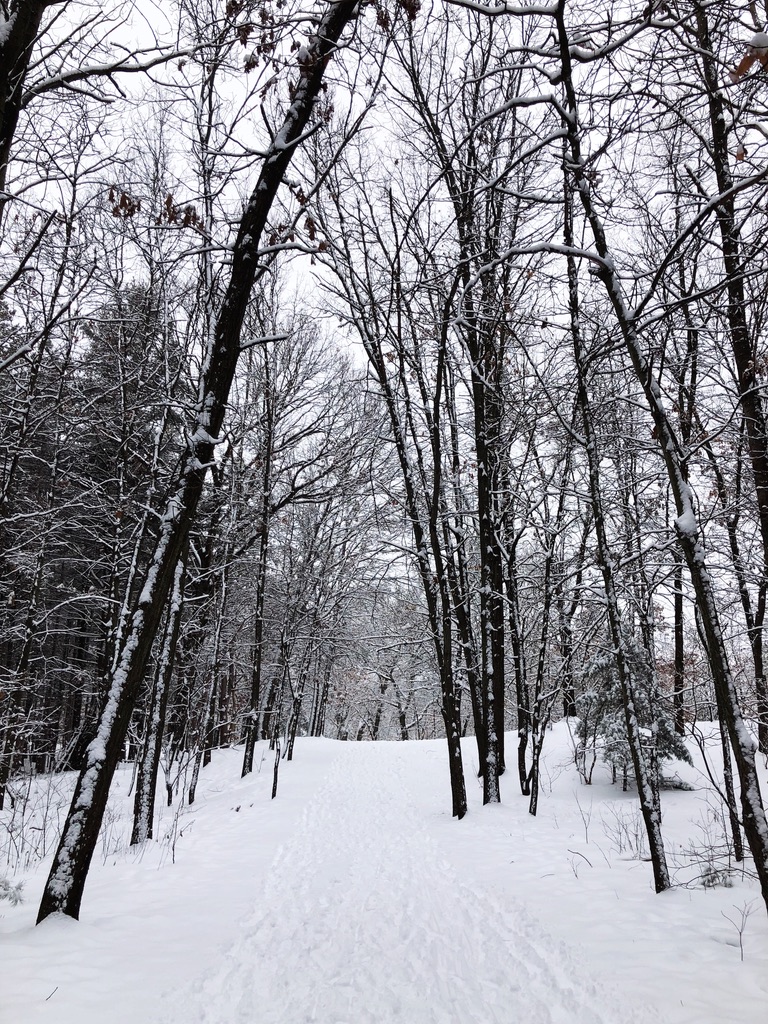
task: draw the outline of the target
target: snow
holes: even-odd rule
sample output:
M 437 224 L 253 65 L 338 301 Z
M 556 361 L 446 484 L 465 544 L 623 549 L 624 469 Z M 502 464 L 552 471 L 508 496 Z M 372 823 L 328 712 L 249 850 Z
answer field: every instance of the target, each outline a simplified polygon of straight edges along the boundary
M 124 844 L 130 825 L 130 767 L 118 772 L 105 830 L 85 893 L 80 923 L 59 916 L 32 927 L 48 861 L 25 875 L 24 904 L 0 904 L 0 1020 L 14 1024 L 241 1024 L 397 1024 L 651 1024 L 764 1024 L 768 995 L 768 921 L 755 885 L 735 874 L 730 888 L 699 885 L 704 853 L 691 857 L 691 846 L 717 833 L 717 804 L 697 768 L 675 766 L 698 789 L 662 792 L 667 852 L 677 885 L 662 896 L 653 895 L 651 866 L 642 859 L 637 798 L 610 786 L 605 776 L 589 788 L 578 783 L 565 724 L 547 733 L 543 758 L 543 791 L 537 819 L 529 816 L 510 772 L 504 778 L 503 804 L 483 808 L 481 783 L 469 785 L 470 812 L 461 823 L 451 819 L 445 742 L 355 743 L 298 739 L 294 762 L 281 764 L 278 797 L 270 800 L 273 756 L 260 744 L 254 774 L 240 780 L 241 751 L 221 750 L 202 774 L 193 808 L 162 808 L 157 841 L 129 851 Z M 464 740 L 468 783 L 477 759 L 472 740 Z M 742 963 L 737 926 L 746 907 Z
M 190 445 L 195 445 L 199 443 L 204 443 L 216 446 L 222 443 L 222 439 L 212 437 L 202 424 L 198 424 L 194 433 L 189 440 Z M 206 415 L 206 421 L 208 418 Z
M 675 519 L 675 526 L 679 534 L 695 539 L 698 532 L 698 524 L 694 512 L 689 508 Z
M 0 25 L 0 47 L 4 45 L 10 37 L 17 15 L 17 11 L 13 11 Z

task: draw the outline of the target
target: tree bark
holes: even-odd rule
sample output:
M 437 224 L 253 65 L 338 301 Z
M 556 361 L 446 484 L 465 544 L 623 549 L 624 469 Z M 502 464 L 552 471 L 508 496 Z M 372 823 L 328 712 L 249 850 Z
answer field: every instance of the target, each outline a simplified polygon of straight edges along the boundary
M 134 821 L 130 844 L 137 845 L 153 837 L 153 823 L 156 789 L 164 731 L 167 705 L 181 625 L 185 560 L 182 556 L 177 566 L 175 582 L 168 615 L 166 634 L 147 713 L 147 724 L 143 750 L 138 767 L 134 805 Z
M 589 484 L 600 568 L 603 577 L 611 642 L 613 646 L 616 669 L 620 684 L 628 744 L 636 780 L 642 815 L 648 840 L 656 893 L 669 889 L 671 883 L 667 866 L 661 829 L 661 812 L 657 785 L 645 757 L 636 706 L 633 678 L 626 654 L 614 564 L 607 533 L 600 477 L 600 456 L 594 431 L 591 407 L 587 390 L 582 349 L 577 268 L 574 256 L 569 254 L 567 258 L 572 341 L 577 374 L 577 401 L 581 415 L 588 463 Z M 565 196 L 565 244 L 569 249 L 573 246 L 571 187 L 566 171 Z M 627 769 L 625 765 L 622 788 L 627 786 Z
M 274 408 L 269 360 L 268 356 L 264 361 L 265 377 L 264 411 L 265 421 L 265 430 L 262 479 L 261 527 L 254 599 L 254 627 L 250 701 L 246 718 L 245 745 L 241 778 L 253 771 L 255 745 L 257 740 L 259 709 L 261 697 L 264 647 L 264 604 L 266 585 L 268 548 L 270 533 L 270 507 L 272 488 L 272 466 L 274 439 Z
M 675 529 L 688 568 L 707 641 L 708 656 L 720 712 L 726 723 L 740 781 L 743 825 L 760 883 L 762 896 L 768 908 L 768 823 L 763 805 L 755 755 L 755 746 L 743 718 L 735 682 L 730 668 L 717 608 L 717 603 L 694 508 L 694 496 L 686 480 L 683 466 L 684 454 L 665 411 L 660 387 L 643 352 L 635 320 L 626 303 L 601 219 L 593 204 L 587 168 L 582 154 L 577 101 L 574 87 L 564 0 L 559 0 L 555 16 L 558 31 L 563 84 L 566 102 L 563 126 L 568 148 L 568 163 L 595 244 L 598 276 L 604 285 L 634 372 L 643 390 L 654 423 L 655 433 L 664 461 L 677 512 Z
M 11 0 L 10 14 L 3 26 L 5 30 L 0 48 L 0 221 L 7 201 L 5 193 L 11 149 L 21 109 L 24 86 L 33 49 L 45 10 L 53 4 L 48 0 Z
M 358 16 L 357 0 L 341 0 L 328 6 L 307 49 L 283 124 L 269 147 L 255 187 L 241 219 L 232 256 L 232 270 L 202 374 L 195 425 L 162 518 L 153 558 L 130 622 L 122 652 L 109 681 L 109 695 L 75 789 L 73 800 L 41 901 L 38 923 L 56 911 L 77 918 L 114 771 L 179 559 L 200 501 L 205 479 L 222 428 L 229 392 L 239 357 L 241 329 L 257 272 L 259 248 L 267 217 L 294 152 L 307 127 L 322 86 L 325 70 L 345 28 Z
M 703 68 L 711 130 L 711 154 L 720 196 L 716 211 L 716 217 L 720 233 L 727 299 L 727 320 L 731 347 L 737 372 L 738 392 L 743 414 L 757 503 L 757 513 L 762 543 L 762 561 L 758 605 L 764 610 L 768 583 L 768 426 L 762 388 L 756 371 L 757 353 L 749 331 L 744 279 L 748 269 L 742 259 L 739 227 L 730 166 L 731 160 L 722 87 L 719 80 L 721 68 L 714 58 L 706 8 L 705 4 L 697 3 L 695 9 L 700 58 Z M 763 613 L 754 619 L 750 639 L 753 651 L 758 708 L 758 736 L 760 751 L 768 754 L 768 688 L 763 667 Z

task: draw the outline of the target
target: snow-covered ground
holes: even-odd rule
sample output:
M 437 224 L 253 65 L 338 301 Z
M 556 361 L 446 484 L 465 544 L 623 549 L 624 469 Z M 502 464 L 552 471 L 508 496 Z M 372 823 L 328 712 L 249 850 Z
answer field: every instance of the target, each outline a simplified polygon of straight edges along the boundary
M 444 743 L 345 743 L 298 740 L 294 762 L 281 765 L 278 798 L 271 801 L 271 754 L 251 778 L 239 780 L 240 751 L 220 751 L 202 775 L 196 804 L 180 813 L 165 808 L 157 842 L 127 851 L 123 839 L 130 812 L 128 769 L 119 776 L 103 842 L 87 885 L 81 922 L 54 918 L 32 927 L 49 860 L 25 875 L 24 904 L 0 904 L 0 1019 L 3 1024 L 511 1024 L 646 1024 L 764 1024 L 768 1018 L 768 919 L 754 883 L 733 874 L 730 886 L 703 887 L 701 876 L 716 877 L 699 847 L 720 839 L 719 811 L 698 770 L 680 765 L 679 774 L 698 788 L 662 794 L 669 856 L 678 885 L 660 897 L 653 894 L 650 865 L 643 860 L 636 797 L 612 786 L 598 769 L 593 787 L 581 786 L 573 767 L 567 728 L 558 724 L 549 736 L 539 817 L 531 818 L 511 774 L 506 779 L 502 806 L 482 808 L 480 786 L 468 777 L 471 811 L 461 823 L 451 820 Z M 465 745 L 468 775 L 476 762 L 472 740 Z

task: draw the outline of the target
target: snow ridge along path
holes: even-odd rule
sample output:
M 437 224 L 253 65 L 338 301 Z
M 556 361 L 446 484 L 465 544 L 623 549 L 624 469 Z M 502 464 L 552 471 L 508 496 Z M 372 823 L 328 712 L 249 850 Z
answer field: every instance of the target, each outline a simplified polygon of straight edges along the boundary
M 233 927 L 239 937 L 224 957 L 213 961 L 190 989 L 169 994 L 160 1018 L 166 1024 L 416 1024 L 607 1024 L 660 1021 L 660 1016 L 618 1006 L 615 996 L 589 978 L 571 950 L 549 938 L 521 907 L 471 879 L 462 880 L 438 847 L 412 789 L 425 769 L 425 751 L 416 744 L 360 744 L 345 745 L 330 763 L 327 776 L 307 806 L 292 836 L 278 849 L 251 913 Z

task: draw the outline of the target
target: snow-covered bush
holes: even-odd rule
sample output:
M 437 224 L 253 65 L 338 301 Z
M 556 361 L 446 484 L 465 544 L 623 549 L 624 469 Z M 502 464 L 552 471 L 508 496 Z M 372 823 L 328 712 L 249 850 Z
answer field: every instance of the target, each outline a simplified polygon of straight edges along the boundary
M 614 783 L 620 775 L 625 790 L 632 771 L 632 759 L 628 740 L 622 691 L 613 654 L 601 653 L 587 664 L 580 675 L 586 686 L 576 702 L 578 719 L 576 728 L 577 748 L 577 765 L 584 781 L 590 785 L 594 765 L 598 754 L 611 769 Z M 673 721 L 665 702 L 659 698 L 655 677 L 644 653 L 632 640 L 627 640 L 625 649 L 628 665 L 632 678 L 636 715 L 649 752 L 648 762 L 660 771 L 661 762 L 676 759 L 691 763 L 690 755 L 684 742 L 674 729 Z
M 74 777 L 72 773 L 29 775 L 20 779 L 14 789 L 14 799 L 2 814 L 0 822 L 0 863 L 11 872 L 28 871 L 46 857 L 58 842 L 61 832 L 61 826 L 71 799 Z
M 7 900 L 13 905 L 19 904 L 22 900 L 23 882 L 14 884 L 6 877 L 0 877 L 0 900 Z

